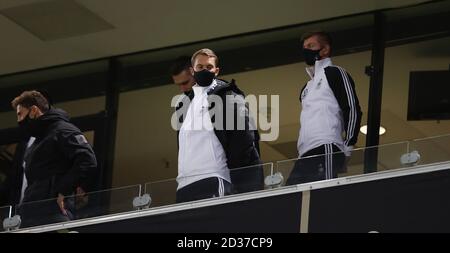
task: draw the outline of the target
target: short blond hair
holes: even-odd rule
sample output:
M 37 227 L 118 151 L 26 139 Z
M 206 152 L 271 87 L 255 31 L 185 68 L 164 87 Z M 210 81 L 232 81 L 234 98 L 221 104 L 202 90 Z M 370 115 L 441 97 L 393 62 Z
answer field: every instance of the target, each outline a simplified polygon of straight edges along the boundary
M 198 55 L 204 55 L 210 57 L 215 58 L 215 63 L 216 67 L 218 67 L 219 61 L 217 56 L 212 49 L 204 48 L 197 51 L 192 55 L 191 62 L 192 66 L 194 66 L 195 60 Z
M 332 49 L 332 40 L 331 36 L 327 32 L 321 31 L 311 31 L 303 34 L 301 38 L 302 43 L 307 39 L 313 37 L 313 36 L 317 36 L 318 39 L 321 46 L 325 46 L 323 45 L 325 44 L 329 45 L 330 51 L 330 55 L 331 57 Z

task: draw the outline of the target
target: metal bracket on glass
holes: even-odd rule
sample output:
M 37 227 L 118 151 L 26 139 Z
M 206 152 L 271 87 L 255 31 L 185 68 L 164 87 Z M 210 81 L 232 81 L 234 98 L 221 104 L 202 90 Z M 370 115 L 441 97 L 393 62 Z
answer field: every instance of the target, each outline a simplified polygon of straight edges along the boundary
M 402 165 L 411 166 L 413 166 L 417 164 L 418 163 L 420 159 L 420 155 L 418 151 L 412 151 L 412 152 L 404 154 L 401 156 L 400 161 Z
M 373 75 L 374 71 L 374 66 L 370 65 L 368 66 L 366 66 L 365 69 L 365 74 L 370 77 Z
M 150 206 L 151 202 L 151 198 L 149 194 L 144 194 L 144 195 L 136 197 L 133 200 L 133 207 L 138 208 L 136 209 L 141 209 L 148 208 Z
M 14 216 L 9 218 L 5 218 L 3 221 L 3 227 L 5 231 L 8 231 L 15 230 L 19 229 L 21 222 L 21 220 L 20 215 L 16 215 Z
M 264 181 L 265 185 L 268 187 L 277 187 L 281 186 L 282 183 L 284 179 L 283 175 L 279 172 L 278 172 L 271 175 L 267 176 Z

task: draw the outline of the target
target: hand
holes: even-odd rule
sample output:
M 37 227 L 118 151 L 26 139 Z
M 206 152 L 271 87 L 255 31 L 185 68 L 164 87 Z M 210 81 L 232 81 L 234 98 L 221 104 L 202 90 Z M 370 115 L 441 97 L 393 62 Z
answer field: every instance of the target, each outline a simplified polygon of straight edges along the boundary
M 57 203 L 63 215 L 68 216 L 67 211 L 65 208 L 64 200 L 65 196 L 64 195 L 59 193 L 57 199 Z
M 341 170 L 341 173 L 347 173 L 349 161 L 350 161 L 351 156 L 345 156 L 345 158 L 343 166 Z
M 76 208 L 78 209 L 82 208 L 87 205 L 88 201 L 88 196 L 84 190 L 80 186 L 76 188 L 76 194 L 75 198 Z
M 77 197 L 78 195 L 83 196 L 86 194 L 82 187 L 78 186 L 76 189 L 76 193 Z
M 349 158 L 350 157 L 352 152 L 354 148 L 353 146 L 344 146 L 344 153 L 346 157 L 347 158 Z

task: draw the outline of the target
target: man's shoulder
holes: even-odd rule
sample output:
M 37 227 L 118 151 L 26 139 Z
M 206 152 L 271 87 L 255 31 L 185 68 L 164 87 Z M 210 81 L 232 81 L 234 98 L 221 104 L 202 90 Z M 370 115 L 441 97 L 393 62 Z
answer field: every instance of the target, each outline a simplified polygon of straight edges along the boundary
M 66 135 L 75 134 L 79 134 L 81 133 L 80 129 L 73 124 L 73 123 L 65 121 L 59 121 L 55 124 L 54 129 L 55 133 L 58 135 Z
M 221 96 L 228 95 L 240 95 L 244 96 L 244 93 L 240 90 L 236 84 L 236 82 L 233 78 L 230 82 L 220 79 L 216 79 L 217 84 L 208 91 L 208 95 L 217 95 Z
M 225 80 L 221 79 L 216 79 L 216 84 L 210 88 L 209 87 L 208 94 L 209 95 L 222 95 L 228 91 L 229 91 L 231 87 L 231 83 Z
M 176 106 L 179 106 L 180 103 L 186 102 L 192 100 L 194 96 L 194 93 L 192 89 L 191 91 L 182 93 L 175 96 L 177 98 L 176 102 Z
M 326 77 L 329 81 L 333 81 L 346 80 L 350 77 L 351 79 L 351 76 L 347 70 L 342 67 L 335 65 L 330 65 L 325 68 L 324 71 Z
M 324 68 L 325 73 L 335 73 L 339 74 L 343 72 L 346 73 L 348 72 L 342 67 L 337 65 L 331 65 Z

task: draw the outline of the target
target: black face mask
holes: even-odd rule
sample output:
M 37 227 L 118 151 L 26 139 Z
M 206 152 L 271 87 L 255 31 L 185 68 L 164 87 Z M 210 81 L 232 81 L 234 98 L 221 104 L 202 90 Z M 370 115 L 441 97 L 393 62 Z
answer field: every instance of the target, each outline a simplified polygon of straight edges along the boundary
M 310 66 L 313 66 L 317 60 L 320 60 L 320 56 L 319 52 L 323 49 L 314 50 L 303 48 L 303 53 L 306 64 Z
M 214 79 L 215 77 L 215 73 L 211 72 L 206 69 L 202 69 L 204 70 L 198 71 L 199 72 L 194 71 L 194 78 L 199 86 L 206 87 L 210 85 Z
M 38 119 L 31 119 L 29 116 L 29 112 L 24 118 L 23 120 L 18 122 L 19 127 L 24 133 L 24 134 L 32 136 L 38 136 L 40 128 L 38 126 Z

